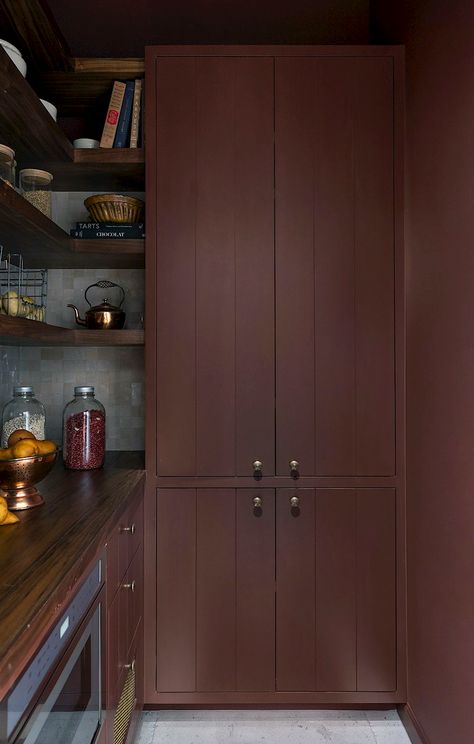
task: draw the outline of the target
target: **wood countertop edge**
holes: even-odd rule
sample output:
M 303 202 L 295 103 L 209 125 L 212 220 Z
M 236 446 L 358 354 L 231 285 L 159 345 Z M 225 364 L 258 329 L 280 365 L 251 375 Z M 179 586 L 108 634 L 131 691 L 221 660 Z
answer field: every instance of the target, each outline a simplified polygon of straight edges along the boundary
M 35 584 L 35 568 L 30 572 L 29 581 L 38 591 L 37 597 L 33 598 L 30 591 L 27 596 L 22 592 L 23 586 L 13 588 L 5 584 L 0 586 L 1 594 L 10 589 L 21 593 L 17 607 L 17 613 L 22 619 L 15 631 L 8 627 L 8 623 L 0 623 L 0 701 L 8 693 L 40 646 L 44 639 L 67 605 L 92 564 L 103 553 L 107 538 L 120 517 L 143 489 L 145 478 L 145 470 L 121 470 L 121 486 L 129 484 L 128 494 L 120 498 L 100 523 L 95 522 L 95 527 L 85 547 L 82 540 L 85 518 L 71 526 L 59 539 L 52 542 L 47 551 L 53 555 L 69 542 L 68 559 L 61 566 L 61 571 L 55 571 L 53 576 L 43 575 L 43 581 Z M 114 468 L 110 473 L 117 478 L 117 472 Z M 6 640 L 4 633 L 7 628 Z M 2 601 L 0 594 L 0 607 Z

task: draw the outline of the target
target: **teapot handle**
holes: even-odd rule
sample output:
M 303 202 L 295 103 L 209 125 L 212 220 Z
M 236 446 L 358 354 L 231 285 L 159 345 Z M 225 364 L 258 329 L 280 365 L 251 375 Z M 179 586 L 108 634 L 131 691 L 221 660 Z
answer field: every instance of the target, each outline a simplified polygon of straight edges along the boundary
M 115 287 L 119 288 L 121 292 L 121 299 L 119 303 L 119 307 L 121 307 L 123 303 L 125 297 L 125 293 L 123 288 L 119 285 L 115 283 L 108 280 L 99 280 L 99 281 L 91 285 L 86 289 L 84 294 L 86 302 L 89 304 L 89 307 L 92 307 L 92 303 L 88 300 L 87 295 L 88 292 L 91 288 L 96 287 L 103 288 L 103 289 Z

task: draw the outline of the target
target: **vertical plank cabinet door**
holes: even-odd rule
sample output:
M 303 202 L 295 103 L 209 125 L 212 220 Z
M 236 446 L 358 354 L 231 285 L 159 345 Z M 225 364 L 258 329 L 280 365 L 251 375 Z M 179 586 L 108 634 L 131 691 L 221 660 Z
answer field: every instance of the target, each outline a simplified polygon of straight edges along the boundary
M 157 157 L 156 208 L 157 232 L 156 242 L 157 260 L 156 293 L 159 322 L 157 340 L 157 420 L 158 476 L 192 475 L 205 476 L 251 475 L 253 460 L 263 461 L 265 474 L 274 474 L 274 288 L 273 59 L 260 58 L 160 58 L 156 64 L 157 107 L 156 118 Z
M 395 582 L 395 493 L 393 489 L 278 489 L 276 501 L 276 571 L 277 593 L 276 630 L 276 670 L 278 691 L 390 691 L 396 689 Z M 298 505 L 292 506 L 291 499 L 297 497 Z
M 394 471 L 394 269 L 393 236 L 393 83 L 392 60 L 385 58 L 327 58 L 280 58 L 276 60 L 275 114 L 276 234 L 276 284 L 277 474 L 288 474 L 290 459 L 298 460 L 301 475 L 392 475 Z
M 275 550 L 274 490 L 270 489 L 159 489 L 157 516 L 158 531 L 157 556 L 158 599 L 157 634 L 157 688 L 159 692 L 184 691 L 272 691 L 275 686 L 274 634 L 275 588 L 274 554 Z M 261 506 L 254 506 L 255 497 L 263 500 Z

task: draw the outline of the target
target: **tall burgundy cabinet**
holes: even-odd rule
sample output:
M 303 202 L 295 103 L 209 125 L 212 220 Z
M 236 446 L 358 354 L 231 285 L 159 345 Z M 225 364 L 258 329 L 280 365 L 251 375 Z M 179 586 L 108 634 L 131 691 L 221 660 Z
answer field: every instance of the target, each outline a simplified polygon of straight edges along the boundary
M 401 101 L 401 52 L 393 47 L 153 47 L 147 50 L 147 404 L 148 484 L 146 531 L 146 702 L 153 704 L 372 704 L 404 701 L 404 384 Z

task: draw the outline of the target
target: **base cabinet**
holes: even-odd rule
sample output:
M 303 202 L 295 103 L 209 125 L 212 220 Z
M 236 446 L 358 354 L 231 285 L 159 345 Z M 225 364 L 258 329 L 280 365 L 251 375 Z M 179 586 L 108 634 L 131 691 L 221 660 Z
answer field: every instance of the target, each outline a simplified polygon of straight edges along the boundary
M 132 504 L 117 525 L 107 545 L 107 596 L 108 600 L 107 615 L 106 712 L 106 744 L 124 744 L 132 741 L 139 712 L 143 705 L 143 627 L 142 618 L 143 596 L 143 500 L 140 495 L 139 501 Z
M 395 490 L 389 488 L 367 489 L 158 489 L 157 500 L 157 693 L 215 693 L 272 692 L 278 695 L 296 692 L 387 692 L 396 690 L 396 609 Z

